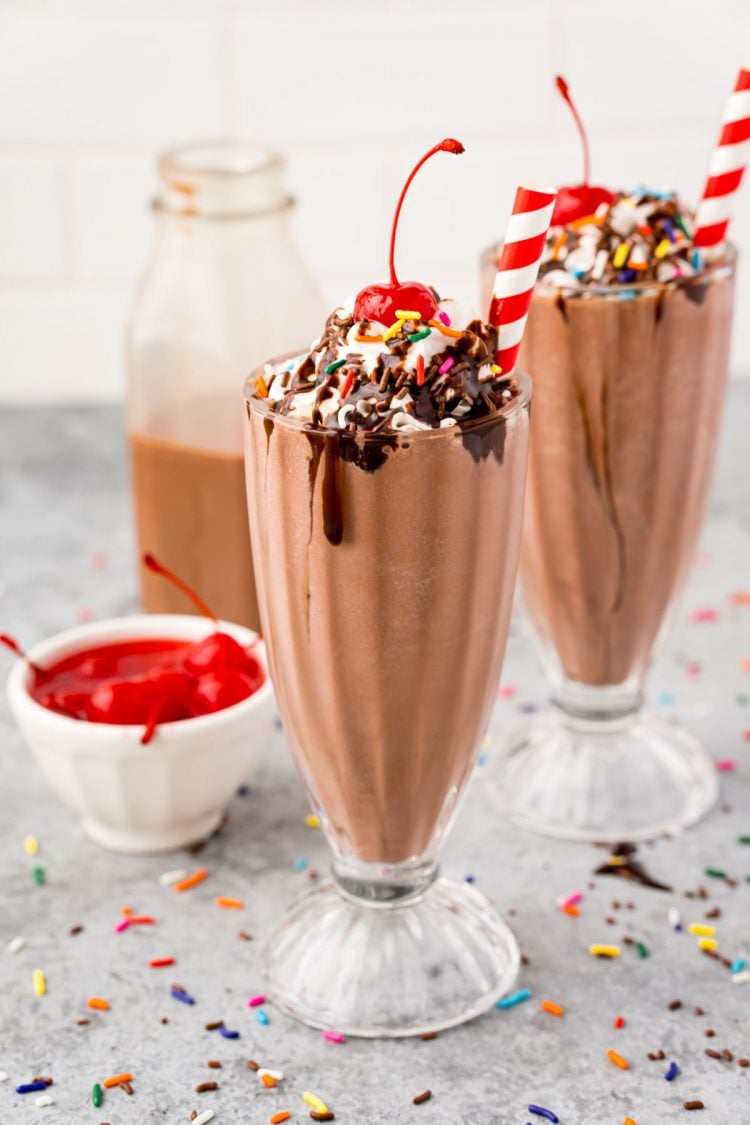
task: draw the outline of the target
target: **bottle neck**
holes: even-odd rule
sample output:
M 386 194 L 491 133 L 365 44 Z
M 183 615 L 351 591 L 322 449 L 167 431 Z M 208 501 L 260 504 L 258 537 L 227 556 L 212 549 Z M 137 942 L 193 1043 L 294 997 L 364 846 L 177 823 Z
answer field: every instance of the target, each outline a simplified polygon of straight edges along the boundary
M 162 188 L 154 203 L 156 212 L 202 223 L 206 222 L 247 221 L 270 217 L 288 210 L 294 203 L 284 190 L 284 160 L 278 153 L 247 142 L 214 142 L 200 145 L 189 145 L 166 152 L 158 162 Z

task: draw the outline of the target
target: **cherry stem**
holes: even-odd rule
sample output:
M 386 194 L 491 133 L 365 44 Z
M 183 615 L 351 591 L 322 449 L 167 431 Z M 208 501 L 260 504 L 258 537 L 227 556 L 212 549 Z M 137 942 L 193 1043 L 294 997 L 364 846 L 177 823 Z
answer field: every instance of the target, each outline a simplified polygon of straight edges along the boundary
M 389 254 L 389 264 L 391 285 L 395 287 L 400 284 L 396 275 L 394 262 L 396 235 L 401 211 L 405 196 L 415 176 L 420 169 L 432 156 L 441 151 L 449 152 L 455 154 L 460 154 L 464 152 L 464 146 L 457 140 L 450 138 L 446 138 L 426 152 L 413 168 L 405 183 L 398 200 L 393 220 L 391 234 Z
M 140 741 L 142 745 L 146 745 L 151 742 L 155 734 L 158 723 L 160 713 L 164 704 L 168 701 L 166 694 L 162 694 L 157 697 L 147 718 Z
M 555 79 L 556 86 L 560 94 L 569 107 L 572 113 L 581 138 L 583 152 L 584 174 L 583 181 L 584 185 L 588 186 L 590 182 L 590 154 L 588 137 L 582 119 L 570 94 L 568 85 L 565 79 L 558 75 Z
M 203 599 L 196 593 L 188 583 L 162 564 L 151 554 L 146 553 L 142 557 L 143 564 L 151 571 L 163 577 L 171 583 L 193 603 L 201 614 L 218 623 L 218 618 Z
M 0 643 L 9 649 L 16 655 L 25 662 L 30 669 L 38 674 L 42 674 L 43 670 L 29 658 L 25 652 L 14 638 L 9 635 L 4 633 L 0 633 Z

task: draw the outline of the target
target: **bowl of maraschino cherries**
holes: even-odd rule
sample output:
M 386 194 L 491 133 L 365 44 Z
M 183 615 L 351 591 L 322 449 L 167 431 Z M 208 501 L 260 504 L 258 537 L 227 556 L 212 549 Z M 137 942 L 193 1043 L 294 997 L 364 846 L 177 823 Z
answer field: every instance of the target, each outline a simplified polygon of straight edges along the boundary
M 46 778 L 63 801 L 82 816 L 84 829 L 100 845 L 119 852 L 142 853 L 170 850 L 206 839 L 221 823 L 229 800 L 250 776 L 261 755 L 273 724 L 274 704 L 264 645 L 258 635 L 241 626 L 218 621 L 204 601 L 177 576 L 147 554 L 142 562 L 183 591 L 202 615 L 136 615 L 89 623 L 56 635 L 24 652 L 15 639 L 0 633 L 0 641 L 19 658 L 8 679 L 8 697 L 14 715 Z

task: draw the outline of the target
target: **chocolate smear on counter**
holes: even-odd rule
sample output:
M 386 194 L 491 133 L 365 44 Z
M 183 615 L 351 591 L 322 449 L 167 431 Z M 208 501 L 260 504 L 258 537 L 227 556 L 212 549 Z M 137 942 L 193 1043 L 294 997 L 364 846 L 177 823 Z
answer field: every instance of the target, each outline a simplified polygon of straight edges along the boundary
M 629 843 L 619 843 L 612 849 L 611 854 L 624 859 L 623 863 L 613 864 L 605 863 L 595 869 L 594 874 L 617 877 L 634 882 L 642 886 L 669 892 L 673 892 L 673 887 L 659 881 L 652 877 L 641 863 L 635 856 L 637 849 L 636 845 Z

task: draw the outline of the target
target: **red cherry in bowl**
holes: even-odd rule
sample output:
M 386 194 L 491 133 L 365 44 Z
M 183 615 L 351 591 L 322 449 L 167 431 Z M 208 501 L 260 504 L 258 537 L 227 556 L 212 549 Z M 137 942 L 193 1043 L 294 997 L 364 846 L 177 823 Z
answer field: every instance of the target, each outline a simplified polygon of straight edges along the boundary
M 89 693 L 85 691 L 68 690 L 54 693 L 54 701 L 52 709 L 77 719 L 86 718 L 89 701 Z
M 590 158 L 588 137 L 582 120 L 570 93 L 568 85 L 564 78 L 557 76 L 555 80 L 558 91 L 572 112 L 582 143 L 584 171 L 583 184 L 559 187 L 551 222 L 551 226 L 563 226 L 594 214 L 602 203 L 610 204 L 615 198 L 613 193 L 604 187 L 590 184 Z
M 157 691 L 157 695 L 170 703 L 177 705 L 187 711 L 189 708 L 196 678 L 187 672 L 169 668 L 157 668 L 149 673 L 146 678 L 154 685 Z
M 247 664 L 243 672 L 252 686 L 252 692 L 256 691 L 262 686 L 265 681 L 265 674 L 261 665 L 250 653 L 247 654 Z
M 207 714 L 222 710 L 244 700 L 256 690 L 254 682 L 249 676 L 235 669 L 230 669 L 219 674 L 208 672 L 200 678 L 193 694 L 193 712 L 200 715 Z
M 114 678 L 116 670 L 116 660 L 103 655 L 98 654 L 89 656 L 78 664 L 76 668 L 76 674 L 85 679 L 98 680 Z
M 85 692 L 70 690 L 68 691 L 53 691 L 37 696 L 38 702 L 47 709 L 65 717 L 80 720 L 86 720 L 88 716 L 89 694 Z
M 437 310 L 437 301 L 433 292 L 426 286 L 418 282 L 400 283 L 395 272 L 395 244 L 400 214 L 405 196 L 416 174 L 425 162 L 438 152 L 442 151 L 457 154 L 464 153 L 463 144 L 452 138 L 446 138 L 427 152 L 414 166 L 403 187 L 396 208 L 392 225 L 389 256 L 390 282 L 367 286 L 358 293 L 354 307 L 354 317 L 359 320 L 364 319 L 372 320 L 389 327 L 398 319 L 396 315 L 397 310 L 417 311 L 424 320 L 433 319 Z
M 209 671 L 219 672 L 229 669 L 236 669 L 240 671 L 251 671 L 250 658 L 243 647 L 228 634 L 220 632 L 215 632 L 189 648 L 184 661 L 184 668 L 194 675 L 199 676 Z
M 132 679 L 103 681 L 96 686 L 89 697 L 86 716 L 89 721 L 121 725 L 139 725 L 147 722 L 159 693 L 157 687 L 144 676 Z

